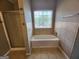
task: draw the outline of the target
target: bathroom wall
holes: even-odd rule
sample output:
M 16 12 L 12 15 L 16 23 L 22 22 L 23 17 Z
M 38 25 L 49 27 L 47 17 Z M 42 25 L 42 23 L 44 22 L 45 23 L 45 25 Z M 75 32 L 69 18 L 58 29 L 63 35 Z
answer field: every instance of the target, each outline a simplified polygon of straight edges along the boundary
M 33 24 L 34 22 L 34 17 L 33 13 L 34 15 L 34 11 L 39 10 L 52 10 L 54 12 L 55 7 L 54 9 L 55 5 L 55 1 L 57 0 L 32 0 L 32 14 Z M 50 35 L 54 33 L 54 13 L 52 16 L 52 21 L 53 19 L 51 26 L 52 24 L 52 28 L 43 28 L 39 29 L 35 28 L 34 23 L 33 26 L 33 32 L 34 30 L 33 34 L 36 35 L 41 35 L 39 34 L 46 35 Z M 53 30 L 52 31 L 52 29 L 53 29 Z
M 75 42 L 72 52 L 71 57 L 70 59 L 79 59 L 79 28 L 78 30 Z
M 60 38 L 60 44 L 61 48 L 65 51 L 68 56 L 70 57 L 72 52 L 73 46 L 76 38 L 77 32 L 79 25 L 79 15 L 75 15 L 73 14 L 79 13 L 79 0 L 58 0 L 57 10 L 55 11 L 57 11 L 56 14 L 56 25 L 55 29 L 57 33 L 59 38 Z M 72 17 L 67 17 L 70 16 Z M 75 16 L 72 16 L 73 15 Z
M 33 10 L 53 10 L 54 6 L 54 0 L 46 0 L 48 1 L 44 0 L 32 0 L 32 6 Z
M 31 0 L 24 0 L 24 12 L 25 20 L 27 28 L 27 30 L 28 36 L 27 34 L 28 38 L 27 44 L 28 43 L 26 46 L 27 46 L 27 52 L 30 53 L 31 53 L 31 44 L 32 32 L 32 23 L 31 10 Z M 28 44 L 29 44 L 29 45 L 28 46 Z

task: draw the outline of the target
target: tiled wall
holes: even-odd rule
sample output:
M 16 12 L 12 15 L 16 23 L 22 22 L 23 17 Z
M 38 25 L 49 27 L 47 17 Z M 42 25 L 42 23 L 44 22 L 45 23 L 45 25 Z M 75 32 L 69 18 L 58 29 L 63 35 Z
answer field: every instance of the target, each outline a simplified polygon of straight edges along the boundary
M 79 12 L 79 0 L 60 0 L 62 1 L 58 1 L 58 3 L 56 15 L 56 28 L 55 29 L 57 33 L 59 38 L 60 38 L 60 44 L 63 49 L 67 54 L 69 56 L 69 58 L 72 52 L 73 47 L 76 36 L 79 25 L 79 15 L 78 15 L 71 17 L 65 17 L 63 16 L 73 15 Z

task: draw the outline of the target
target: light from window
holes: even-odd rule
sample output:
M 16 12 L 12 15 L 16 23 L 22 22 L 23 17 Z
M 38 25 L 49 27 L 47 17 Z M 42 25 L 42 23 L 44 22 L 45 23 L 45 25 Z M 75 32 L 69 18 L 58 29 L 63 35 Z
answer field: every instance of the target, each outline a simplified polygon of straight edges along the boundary
M 34 11 L 34 18 L 35 24 L 35 28 L 52 28 L 52 13 L 53 15 L 52 11 Z

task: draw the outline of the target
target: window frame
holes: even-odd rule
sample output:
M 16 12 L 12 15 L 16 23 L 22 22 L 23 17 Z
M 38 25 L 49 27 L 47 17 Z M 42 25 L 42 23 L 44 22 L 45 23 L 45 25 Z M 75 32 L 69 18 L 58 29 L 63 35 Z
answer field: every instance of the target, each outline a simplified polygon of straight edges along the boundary
M 33 22 L 34 20 L 33 24 L 34 22 L 34 28 L 37 29 L 45 28 L 43 29 L 48 28 L 52 28 L 53 18 L 53 10 L 35 10 L 33 13 L 33 20 L 34 18 Z M 46 27 L 43 26 L 41 28 L 40 26 L 36 27 L 35 24 L 35 17 L 34 12 L 38 12 L 36 11 L 43 12 L 50 12 L 51 14 L 49 23 L 50 21 L 51 23 L 49 27 L 44 26 Z M 42 15 L 43 15 L 43 14 L 42 13 Z

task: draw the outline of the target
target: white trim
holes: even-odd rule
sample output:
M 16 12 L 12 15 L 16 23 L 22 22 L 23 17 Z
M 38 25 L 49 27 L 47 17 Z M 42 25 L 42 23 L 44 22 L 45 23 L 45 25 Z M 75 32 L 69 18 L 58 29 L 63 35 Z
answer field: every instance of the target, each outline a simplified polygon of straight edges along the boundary
M 70 59 L 67 54 L 63 51 L 61 47 L 58 47 L 59 49 L 65 57 L 66 59 Z
M 2 56 L 7 56 L 10 52 L 10 50 L 9 50 Z

